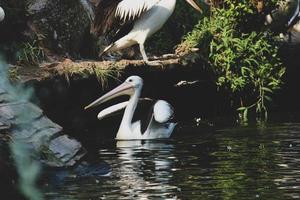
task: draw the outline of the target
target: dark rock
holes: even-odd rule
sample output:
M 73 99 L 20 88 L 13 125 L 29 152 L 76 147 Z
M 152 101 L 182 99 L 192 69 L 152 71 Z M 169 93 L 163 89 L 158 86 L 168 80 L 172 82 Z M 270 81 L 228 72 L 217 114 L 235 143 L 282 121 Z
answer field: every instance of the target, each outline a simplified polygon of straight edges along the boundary
M 28 21 L 32 30 L 39 41 L 39 45 L 44 47 L 59 54 L 65 54 L 69 55 L 74 56 L 79 53 L 79 51 L 84 40 L 84 36 L 89 29 L 91 19 L 90 18 L 90 14 L 81 2 L 81 0 L 33 0 L 29 1 L 29 0 L 27 2 L 27 11 L 29 15 L 29 19 Z
M 67 136 L 66 135 L 62 135 L 50 141 L 49 146 L 50 151 L 54 153 L 62 162 L 65 165 L 66 162 L 69 165 L 74 165 L 76 162 L 76 160 L 80 159 L 81 155 L 80 157 L 81 154 L 77 154 L 82 150 L 82 147 L 80 143 L 73 139 L 71 139 Z
M 12 101 L 6 102 L 4 94 L 8 97 L 11 95 L 2 88 L 0 90 L 0 98 L 7 103 L 0 103 L 0 131 L 6 130 L 9 133 L 12 140 L 17 140 L 27 144 L 32 151 L 32 154 L 44 163 L 49 166 L 61 167 L 66 166 L 72 166 L 85 155 L 85 151 L 81 144 L 77 140 L 70 138 L 62 133 L 62 127 L 56 124 L 46 117 L 41 109 L 28 101 L 19 101 L 21 102 Z
M 0 131 L 3 130 L 1 131 L 9 129 L 11 127 L 9 122 L 5 121 L 4 120 L 0 118 Z
M 22 44 L 28 43 L 35 47 L 37 46 L 44 50 L 44 52 L 48 58 L 68 56 L 79 58 L 83 48 L 89 49 L 89 44 L 93 45 L 89 36 L 90 25 L 93 18 L 93 7 L 89 0 L 0 0 L 0 4 L 5 11 L 5 19 L 0 22 L 0 52 L 6 55 L 7 58 L 10 62 L 18 60 L 18 56 L 20 55 L 20 48 L 22 51 Z

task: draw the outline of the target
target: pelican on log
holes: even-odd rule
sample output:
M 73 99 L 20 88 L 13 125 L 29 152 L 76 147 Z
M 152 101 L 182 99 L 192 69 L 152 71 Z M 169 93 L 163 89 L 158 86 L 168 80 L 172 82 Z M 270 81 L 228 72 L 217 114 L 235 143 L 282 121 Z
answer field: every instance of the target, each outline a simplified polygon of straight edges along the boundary
M 102 51 L 99 55 L 100 56 L 105 53 L 121 50 L 136 44 L 138 44 L 143 60 L 148 64 L 154 64 L 148 58 L 145 51 L 144 44 L 147 38 L 151 36 L 161 28 L 174 11 L 176 0 L 101 0 L 95 8 L 95 17 L 91 28 L 91 32 L 98 36 L 102 35 L 112 30 L 117 32 L 113 42 Z M 201 9 L 195 0 L 186 0 L 192 7 L 201 12 Z M 116 30 L 119 25 L 120 29 Z
M 136 110 L 143 85 L 143 80 L 138 76 L 131 76 L 126 79 L 124 83 L 104 95 L 84 108 L 87 109 L 99 105 L 109 100 L 122 95 L 127 95 L 130 97 L 129 100 L 109 107 L 101 111 L 98 115 L 99 120 L 112 115 L 117 112 L 125 108 L 125 110 L 116 137 L 117 140 L 153 139 L 168 138 L 170 137 L 176 125 L 172 120 L 174 116 L 174 111 L 171 105 L 167 102 L 163 100 L 157 100 L 151 108 L 146 120 L 141 120 L 133 121 L 133 117 Z

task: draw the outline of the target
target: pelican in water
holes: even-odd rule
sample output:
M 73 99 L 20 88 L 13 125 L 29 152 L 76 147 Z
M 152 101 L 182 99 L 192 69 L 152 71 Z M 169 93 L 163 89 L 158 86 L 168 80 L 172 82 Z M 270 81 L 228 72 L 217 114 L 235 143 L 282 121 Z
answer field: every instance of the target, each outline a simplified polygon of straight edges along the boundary
M 144 44 L 147 38 L 151 36 L 161 28 L 174 11 L 176 0 L 102 0 L 96 5 L 94 22 L 91 28 L 91 32 L 98 36 L 102 35 L 121 23 L 122 27 L 118 30 L 112 30 L 117 32 L 116 37 L 114 42 L 105 48 L 103 52 L 99 54 L 100 56 L 105 53 L 116 51 L 129 47 L 135 44 L 139 44 L 139 49 L 144 61 L 148 64 L 152 64 L 155 62 L 149 62 L 148 58 L 145 51 Z M 192 7 L 201 12 L 201 9 L 195 0 L 186 0 Z
M 174 112 L 172 107 L 167 101 L 161 100 L 156 101 L 152 108 L 148 118 L 146 121 L 140 120 L 133 122 L 133 117 L 139 101 L 139 99 L 143 85 L 143 80 L 138 76 L 131 76 L 126 79 L 124 83 L 104 95 L 84 108 L 87 109 L 96 106 L 109 100 L 122 95 L 128 95 L 131 97 L 128 101 L 117 104 L 107 108 L 101 111 L 98 115 L 98 119 L 102 119 L 105 117 L 112 115 L 116 112 L 121 110 L 125 108 L 124 114 L 116 136 L 116 140 L 124 140 L 147 139 L 169 138 L 175 127 L 176 123 L 171 122 Z

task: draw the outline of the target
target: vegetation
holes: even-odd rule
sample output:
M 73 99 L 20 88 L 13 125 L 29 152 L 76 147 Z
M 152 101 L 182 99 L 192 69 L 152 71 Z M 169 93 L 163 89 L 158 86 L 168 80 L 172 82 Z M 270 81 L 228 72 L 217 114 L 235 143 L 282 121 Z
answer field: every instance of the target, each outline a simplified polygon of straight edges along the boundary
M 99 83 L 101 83 L 101 85 L 103 89 L 108 87 L 109 80 L 110 78 L 114 79 L 118 79 L 119 76 L 120 78 L 120 74 L 121 72 L 119 68 L 115 66 L 112 67 L 107 69 L 93 68 L 95 74 L 97 78 Z
M 101 85 L 102 88 L 106 88 L 108 85 L 109 79 L 118 79 L 122 73 L 121 66 L 118 66 L 118 63 L 113 63 L 113 62 L 106 64 L 94 62 L 86 62 L 84 65 L 84 62 L 80 63 L 73 62 L 70 60 L 66 60 L 66 61 L 61 63 L 60 69 L 58 73 L 59 73 L 63 74 L 68 82 L 70 81 L 70 77 L 74 78 L 74 79 L 78 78 L 80 79 L 89 77 L 94 74 Z
M 234 107 L 240 112 L 241 121 L 246 122 L 249 114 L 248 110 L 254 110 L 259 120 L 263 120 L 267 119 L 267 102 L 271 101 L 271 94 L 282 86 L 282 77 L 285 71 L 278 55 L 278 45 L 276 42 L 276 37 L 271 31 L 265 31 L 263 24 L 258 22 L 258 13 L 255 5 L 246 1 L 235 1 L 225 0 L 221 8 L 212 7 L 211 16 L 205 18 L 197 24 L 193 30 L 185 38 L 182 44 L 181 43 L 176 51 L 187 51 L 196 47 L 201 49 L 201 55 L 209 64 L 216 84 L 219 90 L 222 90 L 229 94 Z M 276 3 L 270 0 L 269 5 L 273 5 Z
M 25 42 L 20 45 L 20 48 L 18 58 L 18 63 L 25 66 L 38 66 L 38 64 L 46 57 L 42 48 L 38 46 L 37 41 L 33 41 L 32 43 L 28 42 Z
M 203 18 L 204 14 L 200 13 L 193 8 L 184 1 L 177 1 L 174 13 L 172 15 L 164 25 L 161 30 L 160 30 L 148 39 L 146 47 L 148 53 L 148 50 L 156 55 L 168 53 L 173 53 L 175 46 L 182 40 L 182 36 L 186 34 L 193 29 L 193 27 L 197 22 Z

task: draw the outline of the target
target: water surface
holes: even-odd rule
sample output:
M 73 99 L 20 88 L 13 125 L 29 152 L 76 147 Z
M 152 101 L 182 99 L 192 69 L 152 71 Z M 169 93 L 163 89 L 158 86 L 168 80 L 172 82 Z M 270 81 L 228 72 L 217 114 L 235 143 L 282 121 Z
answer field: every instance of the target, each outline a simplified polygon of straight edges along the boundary
M 263 127 L 235 127 L 206 132 L 193 128 L 188 131 L 183 128 L 171 139 L 159 141 L 128 141 L 100 140 L 97 152 L 97 159 L 105 161 L 111 167 L 111 173 L 103 177 L 95 176 L 63 178 L 58 185 L 48 184 L 43 187 L 46 199 L 115 199 L 238 199 L 300 199 L 300 123 L 279 123 Z

